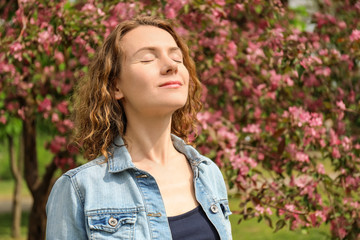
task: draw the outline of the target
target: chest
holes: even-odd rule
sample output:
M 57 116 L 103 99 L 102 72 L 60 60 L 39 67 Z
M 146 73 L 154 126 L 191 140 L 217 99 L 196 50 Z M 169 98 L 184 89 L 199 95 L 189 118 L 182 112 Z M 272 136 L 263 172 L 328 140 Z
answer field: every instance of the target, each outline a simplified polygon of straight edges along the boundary
M 173 216 L 181 214 L 195 208 L 198 204 L 195 196 L 194 181 L 193 173 L 189 163 L 188 163 L 186 159 L 180 159 L 179 162 L 170 166 L 159 166 L 153 167 L 152 165 L 142 166 L 137 166 L 144 171 L 150 174 L 154 179 L 158 187 L 168 216 Z
M 84 204 L 84 211 L 89 239 L 171 239 L 170 229 L 168 227 L 168 210 L 167 201 L 172 198 L 166 198 L 159 188 L 166 189 L 169 184 L 165 181 L 167 178 L 172 180 L 183 179 L 180 177 L 184 172 L 177 174 L 162 174 L 154 172 L 150 176 L 146 175 L 144 171 L 129 171 L 118 174 L 114 174 L 102 176 L 101 181 L 106 181 L 106 188 L 104 184 L 99 184 L 100 179 L 87 181 L 87 187 L 80 185 L 81 199 L 85 199 Z M 220 195 L 207 187 L 206 181 L 199 179 L 195 181 L 191 180 L 192 185 L 198 190 L 196 196 L 198 202 L 203 208 L 209 218 L 220 234 L 226 232 L 225 224 L 227 220 L 221 207 L 223 203 Z M 217 206 L 218 211 L 212 211 L 214 205 Z M 184 194 L 181 192 L 177 192 L 177 197 Z M 156 176 L 160 176 L 160 180 L 155 179 Z

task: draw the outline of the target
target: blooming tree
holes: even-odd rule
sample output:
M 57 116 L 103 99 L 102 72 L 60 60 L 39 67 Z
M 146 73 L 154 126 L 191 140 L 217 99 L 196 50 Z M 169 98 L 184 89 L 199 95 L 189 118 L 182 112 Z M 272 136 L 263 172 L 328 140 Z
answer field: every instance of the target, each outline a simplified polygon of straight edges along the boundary
M 240 210 L 234 212 L 244 219 L 255 218 L 263 219 L 276 231 L 288 224 L 291 229 L 317 227 L 322 224 L 330 224 L 332 239 L 358 239 L 360 229 L 360 203 L 358 194 L 360 182 L 359 162 L 360 142 L 359 138 L 360 68 L 360 1 L 340 0 L 326 0 L 318 2 L 320 11 L 310 16 L 315 26 L 314 31 L 307 33 L 299 15 L 307 13 L 298 9 L 289 9 L 285 1 L 275 0 L 213 1 L 171 0 L 115 1 L 81 1 L 77 2 L 26 0 L 4 4 L 0 26 L 1 45 L 0 50 L 0 124 L 6 125 L 9 119 L 17 118 L 22 120 L 25 152 L 25 179 L 34 198 L 34 206 L 30 215 L 29 239 L 44 239 L 44 206 L 54 173 L 58 166 L 63 169 L 75 166 L 76 152 L 66 148 L 73 123 L 68 117 L 71 110 L 69 96 L 75 83 L 87 70 L 87 65 L 96 48 L 119 22 L 139 14 L 157 15 L 174 20 L 178 31 L 188 43 L 203 85 L 204 110 L 199 114 L 198 137 L 194 140 L 201 152 L 213 159 L 222 169 L 230 189 L 236 191 L 241 203 Z M 38 176 L 36 152 L 36 128 L 39 124 L 48 126 L 54 139 L 45 146 L 55 155 L 42 179 Z M 272 223 L 271 215 L 277 215 L 276 224 Z

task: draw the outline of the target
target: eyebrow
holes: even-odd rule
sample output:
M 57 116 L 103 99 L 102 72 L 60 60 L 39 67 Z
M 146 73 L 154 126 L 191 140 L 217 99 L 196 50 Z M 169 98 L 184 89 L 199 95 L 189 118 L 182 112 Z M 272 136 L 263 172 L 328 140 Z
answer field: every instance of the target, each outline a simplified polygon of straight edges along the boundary
M 154 51 L 158 48 L 154 47 L 144 47 L 139 49 L 132 55 L 135 56 L 138 52 L 146 50 Z M 182 53 L 181 49 L 178 47 L 172 47 L 167 50 L 170 52 L 178 51 L 178 50 Z

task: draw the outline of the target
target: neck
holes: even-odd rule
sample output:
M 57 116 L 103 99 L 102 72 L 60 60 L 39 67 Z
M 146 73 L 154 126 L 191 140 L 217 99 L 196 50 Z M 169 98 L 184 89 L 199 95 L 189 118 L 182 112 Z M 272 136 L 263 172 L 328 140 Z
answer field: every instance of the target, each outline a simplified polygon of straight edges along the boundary
M 134 118 L 128 119 L 128 123 L 126 133 L 124 137 L 128 145 L 128 150 L 131 156 L 134 163 L 142 161 L 149 161 L 149 160 L 162 165 L 165 165 L 170 158 L 177 152 L 172 143 L 171 136 L 171 116 L 166 116 L 159 118 L 160 117 L 153 118 L 149 117 L 145 118 Z

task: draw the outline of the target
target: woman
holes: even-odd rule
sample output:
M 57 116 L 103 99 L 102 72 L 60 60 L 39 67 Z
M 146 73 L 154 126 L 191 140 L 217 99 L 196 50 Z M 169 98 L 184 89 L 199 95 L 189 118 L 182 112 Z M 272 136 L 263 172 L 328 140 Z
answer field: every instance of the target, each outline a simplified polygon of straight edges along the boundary
M 189 55 L 188 48 L 167 21 L 151 17 L 139 17 L 122 23 L 112 32 L 98 51 L 90 67 L 88 76 L 80 82 L 74 96 L 75 130 L 75 138 L 84 150 L 84 156 L 92 161 L 66 173 L 55 183 L 47 203 L 47 239 L 202 239 L 231 239 L 228 202 L 226 188 L 220 171 L 212 161 L 201 155 L 192 147 L 186 144 L 187 138 L 196 121 L 196 114 L 200 108 L 200 83 L 196 76 L 195 66 Z

